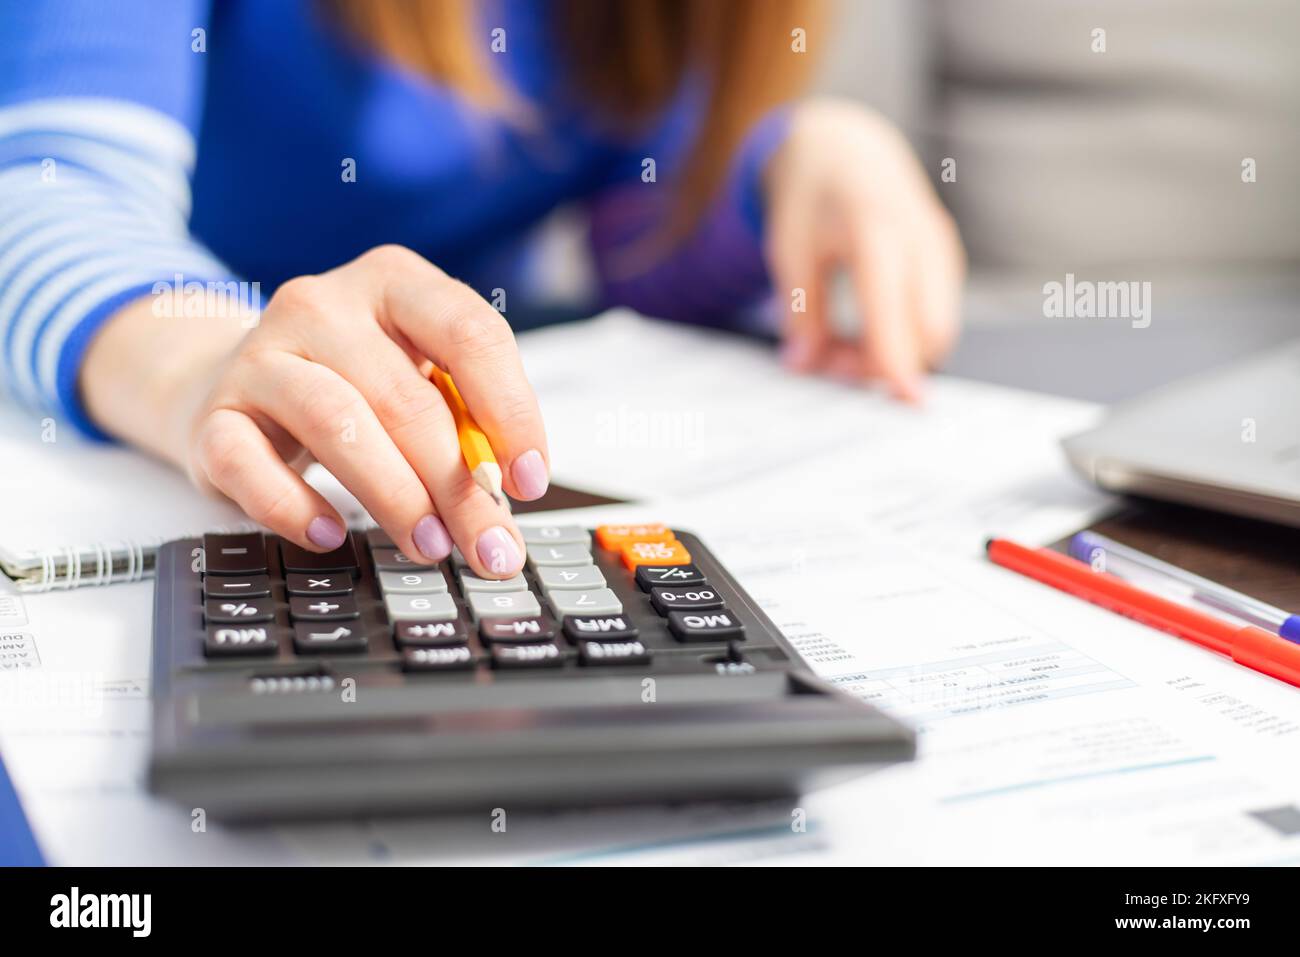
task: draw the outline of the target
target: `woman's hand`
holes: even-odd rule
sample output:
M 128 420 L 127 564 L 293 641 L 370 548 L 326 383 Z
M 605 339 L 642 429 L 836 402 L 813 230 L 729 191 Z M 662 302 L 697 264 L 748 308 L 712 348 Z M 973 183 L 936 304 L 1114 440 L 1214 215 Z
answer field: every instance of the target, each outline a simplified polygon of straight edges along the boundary
M 941 359 L 955 340 L 959 319 L 959 297 L 965 269 L 964 254 L 954 223 L 937 198 L 913 152 L 897 130 L 857 104 L 817 99 L 795 108 L 788 136 L 765 172 L 768 213 L 767 257 L 784 316 L 783 355 L 788 366 L 800 371 L 823 370 L 839 376 L 883 378 L 900 398 L 919 399 L 921 373 Z M 832 277 L 841 269 L 850 275 L 863 329 L 857 343 L 837 338 L 830 320 L 828 300 Z
M 174 413 L 159 429 L 176 437 L 152 442 L 154 449 L 180 462 L 200 486 L 214 488 L 234 500 L 256 522 L 314 552 L 338 547 L 346 530 L 336 511 L 300 477 L 299 469 L 313 459 L 323 464 L 354 494 L 406 555 L 424 564 L 446 558 L 456 543 L 477 575 L 508 578 L 522 569 L 525 545 L 508 512 L 473 481 L 464 463 L 451 414 L 427 374 L 430 360 L 450 373 L 501 461 L 507 492 L 520 500 L 540 498 L 549 484 L 546 441 L 540 414 L 506 320 L 476 294 L 410 250 L 382 246 L 331 272 L 293 279 L 276 290 L 257 326 L 230 350 L 199 350 L 182 375 L 171 375 L 159 401 Z M 83 370 L 83 393 L 93 416 L 111 419 L 126 414 L 95 385 L 112 374 L 96 343 Z M 157 350 L 157 342 L 112 343 L 116 317 L 105 331 L 109 352 Z M 187 326 L 206 320 L 149 318 L 157 335 L 160 324 Z M 168 357 L 152 351 L 148 361 L 168 364 Z M 134 439 L 130 422 L 115 431 Z

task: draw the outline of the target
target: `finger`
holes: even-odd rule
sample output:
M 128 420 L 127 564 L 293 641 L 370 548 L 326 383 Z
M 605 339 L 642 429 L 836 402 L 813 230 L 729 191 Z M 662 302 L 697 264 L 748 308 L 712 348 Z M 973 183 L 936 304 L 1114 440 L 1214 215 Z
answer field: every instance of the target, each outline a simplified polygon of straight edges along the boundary
M 386 248 L 371 254 L 382 277 L 380 313 L 423 354 L 450 373 L 477 423 L 483 429 L 501 465 L 507 491 L 519 499 L 530 500 L 543 496 L 549 483 L 549 464 L 546 439 L 539 406 L 526 376 L 511 328 L 501 315 L 465 284 L 454 280 L 411 252 Z
M 927 367 L 936 367 L 948 353 L 956 340 L 959 326 L 961 289 L 964 277 L 964 255 L 951 220 L 944 217 L 915 233 L 911 248 L 911 298 L 917 319 L 916 328 L 923 359 Z
M 806 240 L 807 231 L 792 225 L 784 225 L 772 245 L 768 256 L 773 276 L 773 294 L 782 332 L 782 361 L 793 371 L 810 371 L 821 366 L 830 337 L 827 316 L 827 296 L 829 284 L 825 269 Z
M 209 414 L 196 433 L 193 459 L 206 482 L 236 503 L 253 520 L 286 539 L 312 551 L 328 551 L 341 546 L 346 535 L 346 525 L 333 507 L 284 462 L 265 433 L 245 413 L 220 407 Z
M 427 563 L 447 557 L 451 544 L 440 524 L 427 489 L 390 438 L 358 390 L 332 370 L 296 355 L 277 352 L 263 354 L 237 368 L 238 386 L 246 400 L 285 429 L 350 491 L 412 561 Z
M 474 481 L 465 464 L 454 422 L 440 392 L 420 371 L 397 343 L 377 332 L 373 341 L 360 348 L 354 343 L 347 347 L 317 346 L 317 359 L 337 372 L 359 391 L 371 410 L 432 497 L 437 514 L 447 531 L 446 552 L 454 539 L 476 574 L 486 577 L 509 577 L 519 572 L 523 561 L 523 541 L 508 510 L 495 501 Z M 515 554 L 506 554 L 513 544 Z
M 850 266 L 855 296 L 864 314 L 865 327 L 862 342 L 864 364 L 877 363 L 883 377 L 898 397 L 910 401 L 921 399 L 921 355 L 912 326 L 913 320 L 908 307 L 906 262 L 901 244 L 895 236 L 876 227 L 864 227 L 857 230 Z

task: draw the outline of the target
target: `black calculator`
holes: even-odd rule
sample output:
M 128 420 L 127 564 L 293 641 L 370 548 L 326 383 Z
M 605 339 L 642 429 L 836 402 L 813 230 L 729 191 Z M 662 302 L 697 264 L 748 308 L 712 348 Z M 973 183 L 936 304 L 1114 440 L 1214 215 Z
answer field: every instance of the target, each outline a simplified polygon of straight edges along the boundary
M 657 525 L 600 526 L 535 525 L 523 527 L 528 559 L 523 573 L 503 581 L 477 577 L 457 552 L 439 565 L 414 564 L 381 530 L 356 531 L 333 553 L 315 554 L 267 533 L 217 534 L 166 543 L 158 554 L 153 629 L 153 730 L 149 789 L 220 820 L 268 820 L 372 814 L 784 797 L 914 756 L 911 730 L 811 674 L 764 613 L 695 535 Z

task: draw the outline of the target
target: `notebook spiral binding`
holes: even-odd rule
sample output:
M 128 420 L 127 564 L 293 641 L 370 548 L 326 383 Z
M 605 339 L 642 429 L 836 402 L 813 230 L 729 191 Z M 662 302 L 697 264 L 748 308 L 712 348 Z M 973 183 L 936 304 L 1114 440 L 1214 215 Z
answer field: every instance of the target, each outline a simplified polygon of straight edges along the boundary
M 43 592 L 138 581 L 150 576 L 154 573 L 157 550 L 163 539 L 145 539 L 104 542 L 46 550 L 37 554 L 31 571 L 17 582 L 19 589 L 26 592 Z M 257 526 L 249 522 L 230 526 L 221 526 L 210 530 L 219 533 L 239 533 L 259 530 Z

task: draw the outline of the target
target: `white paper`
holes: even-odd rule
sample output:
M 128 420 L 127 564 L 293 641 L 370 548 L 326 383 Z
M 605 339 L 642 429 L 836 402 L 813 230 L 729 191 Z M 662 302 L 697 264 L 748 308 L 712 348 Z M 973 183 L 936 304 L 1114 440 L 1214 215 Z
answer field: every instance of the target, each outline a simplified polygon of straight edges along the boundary
M 992 533 L 1041 544 L 1084 525 L 1107 501 L 1069 475 L 1055 443 L 1096 416 L 1092 406 L 949 379 L 933 381 L 927 406 L 911 409 L 860 389 L 784 375 L 759 345 L 618 316 L 520 338 L 547 419 L 557 479 L 581 487 L 639 496 L 644 503 L 522 518 L 522 522 L 659 520 L 696 531 L 770 614 L 817 673 L 917 727 L 921 759 L 805 798 L 798 804 L 517 815 L 503 834 L 482 821 L 382 820 L 271 828 L 194 830 L 193 811 L 149 799 L 142 786 L 148 739 L 149 583 L 26 598 L 27 626 L 41 659 L 46 708 L 0 708 L 0 748 L 46 854 L 61 864 L 269 861 L 407 863 L 473 860 L 494 863 L 1280 863 L 1300 858 L 1300 844 L 1252 814 L 1300 802 L 1294 758 L 1300 715 L 1295 689 L 988 564 L 981 543 Z M 68 455 L 58 494 L 95 494 L 93 456 Z M 185 519 L 161 497 L 151 513 L 161 529 Z

